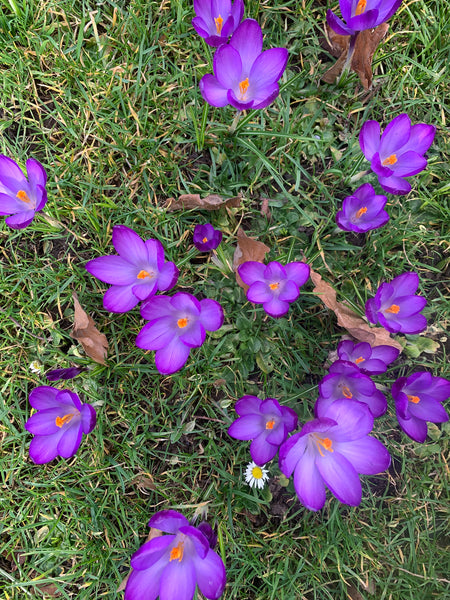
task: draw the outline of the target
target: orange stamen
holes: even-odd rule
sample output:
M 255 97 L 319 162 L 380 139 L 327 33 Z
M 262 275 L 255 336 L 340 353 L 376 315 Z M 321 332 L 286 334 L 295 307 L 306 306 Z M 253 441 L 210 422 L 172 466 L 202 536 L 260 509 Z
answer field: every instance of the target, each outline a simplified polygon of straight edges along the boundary
M 239 88 L 241 95 L 240 99 L 243 100 L 245 99 L 245 96 L 249 86 L 249 82 L 248 77 L 246 79 L 242 80 L 239 84 Z
M 365 360 L 363 357 L 360 357 L 356 359 L 355 362 L 357 364 L 359 364 Z
M 323 448 L 328 451 L 330 452 L 334 452 L 333 448 L 332 447 L 332 442 L 333 441 L 328 438 L 322 438 L 317 435 L 318 434 L 313 434 L 315 439 L 316 445 L 318 449 L 321 456 L 324 457 L 324 455 L 321 448 Z
M 392 165 L 396 163 L 397 161 L 396 153 L 389 156 L 389 157 L 382 161 L 382 165 L 385 166 Z
M 177 545 L 171 549 L 170 554 L 169 562 L 173 560 L 177 560 L 180 562 L 182 561 L 184 549 L 184 545 L 183 541 L 179 541 Z
M 186 327 L 188 323 L 188 319 L 186 318 L 181 318 L 177 320 L 177 323 L 178 327 L 182 328 Z
M 137 278 L 141 280 L 146 278 L 147 277 L 151 278 L 152 276 L 153 278 L 153 274 L 151 274 L 147 271 L 146 270 L 142 270 L 138 273 Z
M 396 314 L 400 312 L 400 308 L 398 305 L 394 304 L 392 304 L 389 308 L 384 311 L 384 312 L 394 314 Z
M 206 243 L 208 240 L 207 236 L 206 238 L 205 236 L 202 240 L 203 243 Z
M 275 424 L 275 420 L 273 419 L 267 422 L 266 423 L 266 429 L 272 430 Z
M 214 18 L 214 23 L 215 21 L 217 35 L 221 35 L 221 31 L 223 26 L 223 19 L 219 13 L 219 16 L 216 18 Z
M 357 16 L 363 14 L 365 11 L 366 10 L 367 0 L 359 0 L 355 10 L 355 15 L 353 16 Z
M 19 190 L 16 195 L 17 198 L 23 202 L 28 203 L 26 204 L 31 204 L 31 201 L 27 193 L 23 190 Z
M 70 413 L 65 415 L 61 418 L 60 416 L 56 417 L 55 422 L 56 426 L 60 427 L 60 428 L 67 423 L 69 423 L 72 419 L 74 415 L 74 413 Z
M 277 282 L 275 283 L 269 284 L 269 286 L 271 290 L 275 290 L 279 288 L 279 283 Z
M 355 217 L 359 219 L 364 214 L 367 212 L 367 207 L 362 207 L 356 212 Z
M 351 399 L 353 396 L 352 392 L 350 390 L 347 386 L 343 386 L 342 388 L 342 392 L 345 398 Z
M 407 397 L 409 401 L 414 403 L 415 404 L 419 403 L 420 399 L 418 396 L 408 395 L 407 396 Z

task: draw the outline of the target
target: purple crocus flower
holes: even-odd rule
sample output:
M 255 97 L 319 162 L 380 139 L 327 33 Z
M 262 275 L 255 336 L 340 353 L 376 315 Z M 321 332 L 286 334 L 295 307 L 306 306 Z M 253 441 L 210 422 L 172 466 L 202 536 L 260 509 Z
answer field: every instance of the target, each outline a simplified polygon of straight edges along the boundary
M 418 442 L 422 443 L 426 440 L 427 432 L 427 421 L 438 423 L 449 421 L 449 417 L 441 403 L 450 397 L 450 381 L 440 377 L 434 377 L 428 372 L 417 372 L 408 377 L 402 377 L 396 380 L 392 387 L 392 395 L 395 401 L 397 418 L 402 429 L 409 437 Z
M 384 446 L 377 440 L 369 436 L 373 426 L 373 416 L 366 405 L 354 400 L 340 399 L 327 407 L 320 409 L 317 418 L 305 424 L 299 433 L 294 434 L 280 447 L 279 462 L 280 469 L 287 478 L 294 474 L 294 487 L 301 502 L 310 510 L 317 511 L 324 506 L 326 498 L 325 485 L 340 502 L 353 506 L 358 506 L 362 498 L 362 490 L 358 474 L 374 475 L 383 471 L 390 465 L 390 455 Z
M 165 600 L 192 600 L 197 586 L 203 596 L 211 600 L 219 598 L 223 593 L 226 581 L 226 572 L 221 558 L 210 547 L 208 540 L 199 529 L 189 524 L 188 520 L 179 512 L 172 510 L 166 510 L 155 514 L 148 523 L 149 527 L 156 528 L 168 534 L 156 537 L 145 543 L 131 558 L 132 571 L 125 588 L 125 600 L 155 600 L 158 596 Z
M 340 360 L 333 362 L 329 369 L 329 374 L 325 376 L 319 384 L 319 392 L 320 394 L 315 406 L 315 413 L 317 417 L 320 411 L 324 411 L 329 406 L 339 399 L 345 398 L 355 400 L 366 404 L 375 418 L 384 414 L 387 408 L 387 400 L 383 393 L 377 389 L 373 381 L 367 375 L 363 374 L 357 366 L 351 362 Z
M 372 29 L 389 20 L 398 9 L 402 0 L 339 0 L 340 9 L 344 20 L 344 22 L 329 9 L 326 16 L 329 27 L 339 35 L 347 36 L 363 30 Z
M 214 75 L 206 74 L 200 81 L 200 90 L 204 99 L 212 106 L 223 107 L 230 104 L 238 110 L 255 109 L 261 109 L 269 105 L 279 94 L 278 82 L 286 67 L 288 56 L 287 50 L 283 48 L 274 48 L 262 52 L 263 40 L 261 28 L 255 20 L 247 19 L 241 23 L 232 36 L 229 44 L 220 46 L 216 52 L 213 61 Z
M 196 248 L 200 251 L 205 251 L 205 252 L 216 249 L 222 241 L 222 233 L 220 230 L 216 230 L 211 224 L 208 223 L 203 225 L 201 224 L 196 225 L 193 236 L 193 242 Z
M 74 456 L 80 445 L 83 433 L 88 435 L 96 425 L 96 411 L 90 404 L 82 404 L 77 394 L 68 390 L 59 390 L 50 386 L 41 386 L 32 390 L 29 399 L 31 406 L 38 411 L 27 420 L 25 428 L 35 436 L 31 442 L 29 451 L 31 459 L 37 464 L 42 464 L 50 462 L 59 455 L 66 459 Z
M 55 370 L 48 371 L 45 375 L 48 381 L 68 380 L 73 378 L 87 369 L 84 367 L 68 367 L 70 368 L 53 369 Z
M 376 229 L 386 224 L 389 219 L 389 215 L 384 209 L 388 199 L 383 195 L 376 195 L 373 186 L 366 182 L 358 188 L 352 195 L 345 198 L 343 202 L 342 209 L 336 215 L 336 221 L 338 226 L 342 229 L 348 231 L 354 231 L 360 233 L 364 233 L 370 230 Z
M 253 440 L 250 447 L 250 453 L 253 460 L 260 467 L 275 457 L 278 451 L 279 447 L 285 440 L 289 432 L 296 428 L 298 419 L 296 413 L 288 407 L 281 406 L 276 399 L 270 398 L 262 400 L 254 396 L 246 395 L 237 402 L 235 410 L 241 416 L 231 424 L 228 430 L 230 436 L 240 440 Z
M 300 294 L 300 287 L 309 279 L 310 269 L 307 264 L 300 262 L 291 262 L 284 266 L 276 261 L 270 262 L 267 266 L 262 263 L 254 261 L 247 261 L 238 267 L 238 273 L 244 283 L 250 286 L 246 293 L 247 298 L 250 302 L 263 305 L 265 312 L 275 318 L 281 317 L 288 312 L 290 303 L 294 302 Z
M 381 187 L 387 192 L 398 195 L 408 194 L 412 186 L 403 178 L 415 175 L 427 167 L 427 161 L 423 156 L 430 146 L 434 138 L 436 130 L 434 126 L 421 123 L 412 126 L 409 116 L 403 113 L 393 119 L 387 126 L 380 138 L 380 124 L 376 121 L 367 121 L 363 124 L 359 138 L 361 149 L 365 157 L 371 164 L 371 168 L 376 174 Z
M 363 342 L 355 344 L 349 340 L 344 340 L 339 343 L 337 350 L 338 356 L 340 360 L 351 362 L 358 366 L 361 372 L 370 375 L 377 375 L 386 372 L 387 366 L 397 358 L 399 354 L 399 350 L 393 346 L 385 345 L 381 345 L 373 347 L 367 342 Z
M 419 275 L 414 272 L 406 272 L 396 277 L 389 283 L 382 283 L 376 293 L 375 297 L 367 301 L 365 307 L 365 313 L 368 320 L 372 323 L 379 323 L 388 331 L 394 333 L 416 334 L 425 330 L 427 326 L 427 319 L 419 312 L 425 307 L 427 300 L 420 296 L 415 296 L 419 283 Z
M 123 225 L 113 227 L 112 241 L 115 249 L 120 255 L 102 256 L 89 261 L 86 265 L 88 272 L 102 281 L 112 285 L 105 294 L 103 300 L 104 308 L 110 312 L 121 313 L 131 310 L 141 301 L 149 298 L 159 291 L 166 291 L 174 286 L 178 278 L 179 271 L 173 262 L 164 262 L 164 249 L 161 243 L 155 239 L 143 241 L 138 234 L 131 229 Z
M 216 331 L 222 326 L 224 317 L 221 305 L 214 300 L 210 299 L 197 300 L 193 295 L 179 291 L 173 297 L 163 296 L 156 296 L 146 301 L 141 307 L 142 318 L 150 320 L 142 329 L 136 339 L 136 345 L 141 348 L 156 351 L 155 358 L 156 367 L 161 374 L 171 374 L 181 369 L 187 361 L 191 348 L 198 347 L 204 343 L 207 331 Z
M 192 24 L 197 33 L 211 46 L 216 47 L 226 43 L 230 35 L 235 31 L 242 19 L 244 12 L 244 5 L 242 0 L 235 0 L 232 6 L 231 0 L 194 0 L 194 8 L 196 17 L 192 19 Z
M 27 178 L 15 161 L 4 155 L 0 155 L 0 215 L 12 215 L 4 220 L 8 226 L 14 229 L 22 229 L 28 226 L 33 221 L 35 213 L 43 209 L 47 201 L 46 183 L 47 175 L 42 165 L 36 159 L 28 159 L 26 163 Z

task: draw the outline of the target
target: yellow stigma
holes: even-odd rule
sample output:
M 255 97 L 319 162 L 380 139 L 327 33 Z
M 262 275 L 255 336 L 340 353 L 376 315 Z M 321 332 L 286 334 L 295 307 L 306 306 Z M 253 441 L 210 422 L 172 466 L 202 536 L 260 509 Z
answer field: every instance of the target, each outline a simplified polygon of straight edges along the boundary
M 55 422 L 56 426 L 60 427 L 61 428 L 64 424 L 69 423 L 72 419 L 74 415 L 74 413 L 70 413 L 65 415 L 61 418 L 60 416 L 56 417 Z
M 398 305 L 394 304 L 392 304 L 389 308 L 384 311 L 384 312 L 393 314 L 397 314 L 400 312 L 400 308 Z
M 205 236 L 202 240 L 203 243 L 206 243 L 208 240 L 207 236 L 206 238 Z
M 182 561 L 184 549 L 184 545 L 183 541 L 179 541 L 177 545 L 177 546 L 171 549 L 170 554 L 169 562 L 173 560 L 177 560 L 180 562 Z
M 342 392 L 345 398 L 351 399 L 354 396 L 348 387 L 349 386 L 343 386 L 342 388 Z
M 272 430 L 275 424 L 275 420 L 273 419 L 266 423 L 266 429 Z
M 217 35 L 221 35 L 222 25 L 223 27 L 223 19 L 219 13 L 219 15 L 216 19 L 215 17 L 214 20 L 216 28 Z
M 147 277 L 152 278 L 153 276 L 153 274 L 151 274 L 147 271 L 145 270 L 141 270 L 138 274 L 136 278 L 141 280 L 146 278 Z
M 357 364 L 359 364 L 365 360 L 363 357 L 360 357 L 356 359 L 355 362 Z
M 365 12 L 367 3 L 367 0 L 359 0 L 356 7 L 354 16 L 357 16 L 362 14 Z
M 243 100 L 245 99 L 245 96 L 249 86 L 249 82 L 248 77 L 246 79 L 242 80 L 239 84 L 239 88 L 241 96 L 240 99 Z
M 187 326 L 188 322 L 188 319 L 186 318 L 181 318 L 177 320 L 177 324 L 179 328 L 183 328 Z
M 361 216 L 367 212 L 367 207 L 361 207 L 356 213 L 355 217 L 359 219 Z
M 269 284 L 269 286 L 271 290 L 275 290 L 279 288 L 279 283 L 277 282 L 275 283 Z
M 263 473 L 261 468 L 257 466 L 256 466 L 252 468 L 252 476 L 256 479 L 260 479 L 263 477 Z
M 382 164 L 383 166 L 387 166 L 395 164 L 397 161 L 397 159 L 396 154 L 392 154 L 384 160 L 383 159 Z
M 416 404 L 420 401 L 420 398 L 418 396 L 408 395 L 407 396 L 408 400 L 413 403 Z
M 330 452 L 335 452 L 332 448 L 332 441 L 328 438 L 322 438 L 316 434 L 313 434 L 315 441 L 316 445 L 321 456 L 324 457 L 324 455 L 322 451 L 322 448 Z
M 28 203 L 26 204 L 31 204 L 31 201 L 27 193 L 23 190 L 19 190 L 16 195 L 17 198 L 23 202 Z

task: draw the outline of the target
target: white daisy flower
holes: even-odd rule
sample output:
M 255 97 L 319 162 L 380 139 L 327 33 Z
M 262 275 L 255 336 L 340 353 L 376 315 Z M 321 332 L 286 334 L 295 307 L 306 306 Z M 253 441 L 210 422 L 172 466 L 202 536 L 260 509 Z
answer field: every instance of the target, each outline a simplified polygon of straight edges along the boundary
M 29 367 L 29 368 L 32 373 L 37 373 L 35 374 L 41 373 L 43 364 L 38 360 L 33 360 L 35 361 L 32 361 Z
M 250 487 L 257 487 L 260 489 L 262 489 L 269 477 L 268 475 L 268 471 L 262 467 L 258 466 L 255 462 L 251 461 L 247 466 L 245 473 L 245 479 Z

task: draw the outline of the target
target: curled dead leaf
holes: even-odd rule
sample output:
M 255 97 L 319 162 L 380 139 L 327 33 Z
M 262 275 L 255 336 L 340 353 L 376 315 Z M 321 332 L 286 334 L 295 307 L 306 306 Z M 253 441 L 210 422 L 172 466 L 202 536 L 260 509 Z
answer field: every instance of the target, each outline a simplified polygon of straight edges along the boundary
M 386 36 L 389 26 L 386 22 L 373 29 L 361 31 L 356 40 L 355 47 L 351 63 L 351 70 L 357 73 L 365 90 L 371 89 L 373 76 L 372 71 L 372 60 L 375 52 L 382 39 Z M 344 67 L 347 57 L 350 39 L 350 36 L 343 36 L 336 34 L 327 24 L 327 31 L 329 43 L 328 48 L 333 55 L 337 57 L 336 63 L 322 76 L 322 80 L 328 83 L 334 83 L 340 76 Z
M 156 486 L 153 479 L 152 475 L 150 473 L 142 472 L 132 479 L 131 484 L 136 485 L 139 490 L 143 493 L 149 494 L 147 490 L 156 490 Z
M 99 332 L 93 320 L 84 310 L 81 306 L 78 300 L 77 294 L 73 291 L 74 307 L 74 325 L 70 335 L 75 339 L 81 343 L 86 354 L 96 362 L 104 365 L 108 349 L 108 343 L 105 335 Z
M 244 283 L 240 277 L 237 271 L 238 266 L 248 261 L 254 261 L 263 263 L 265 258 L 266 253 L 270 251 L 270 248 L 263 243 L 247 236 L 242 228 L 239 228 L 237 234 L 237 246 L 234 253 L 233 262 L 233 267 L 238 285 L 246 291 L 249 286 Z
M 353 338 L 361 342 L 368 342 L 371 346 L 386 345 L 392 346 L 396 348 L 401 352 L 403 348 L 401 344 L 395 340 L 391 338 L 389 332 L 381 327 L 371 327 L 347 304 L 342 302 L 338 302 L 336 298 L 336 292 L 330 284 L 323 280 L 321 276 L 316 272 L 311 269 L 310 276 L 314 286 L 313 293 L 318 296 L 325 306 L 331 310 L 336 314 L 338 325 L 345 328 Z
M 242 199 L 241 195 L 239 194 L 235 197 L 225 199 L 218 195 L 214 194 L 209 195 L 202 199 L 199 194 L 185 194 L 179 196 L 178 200 L 170 197 L 167 202 L 167 209 L 169 213 L 178 210 L 201 209 L 210 211 L 219 209 L 222 207 L 236 208 L 240 206 Z
M 269 207 L 269 198 L 261 198 L 261 206 L 260 213 L 262 216 L 266 216 L 269 221 L 271 220 L 271 213 Z

